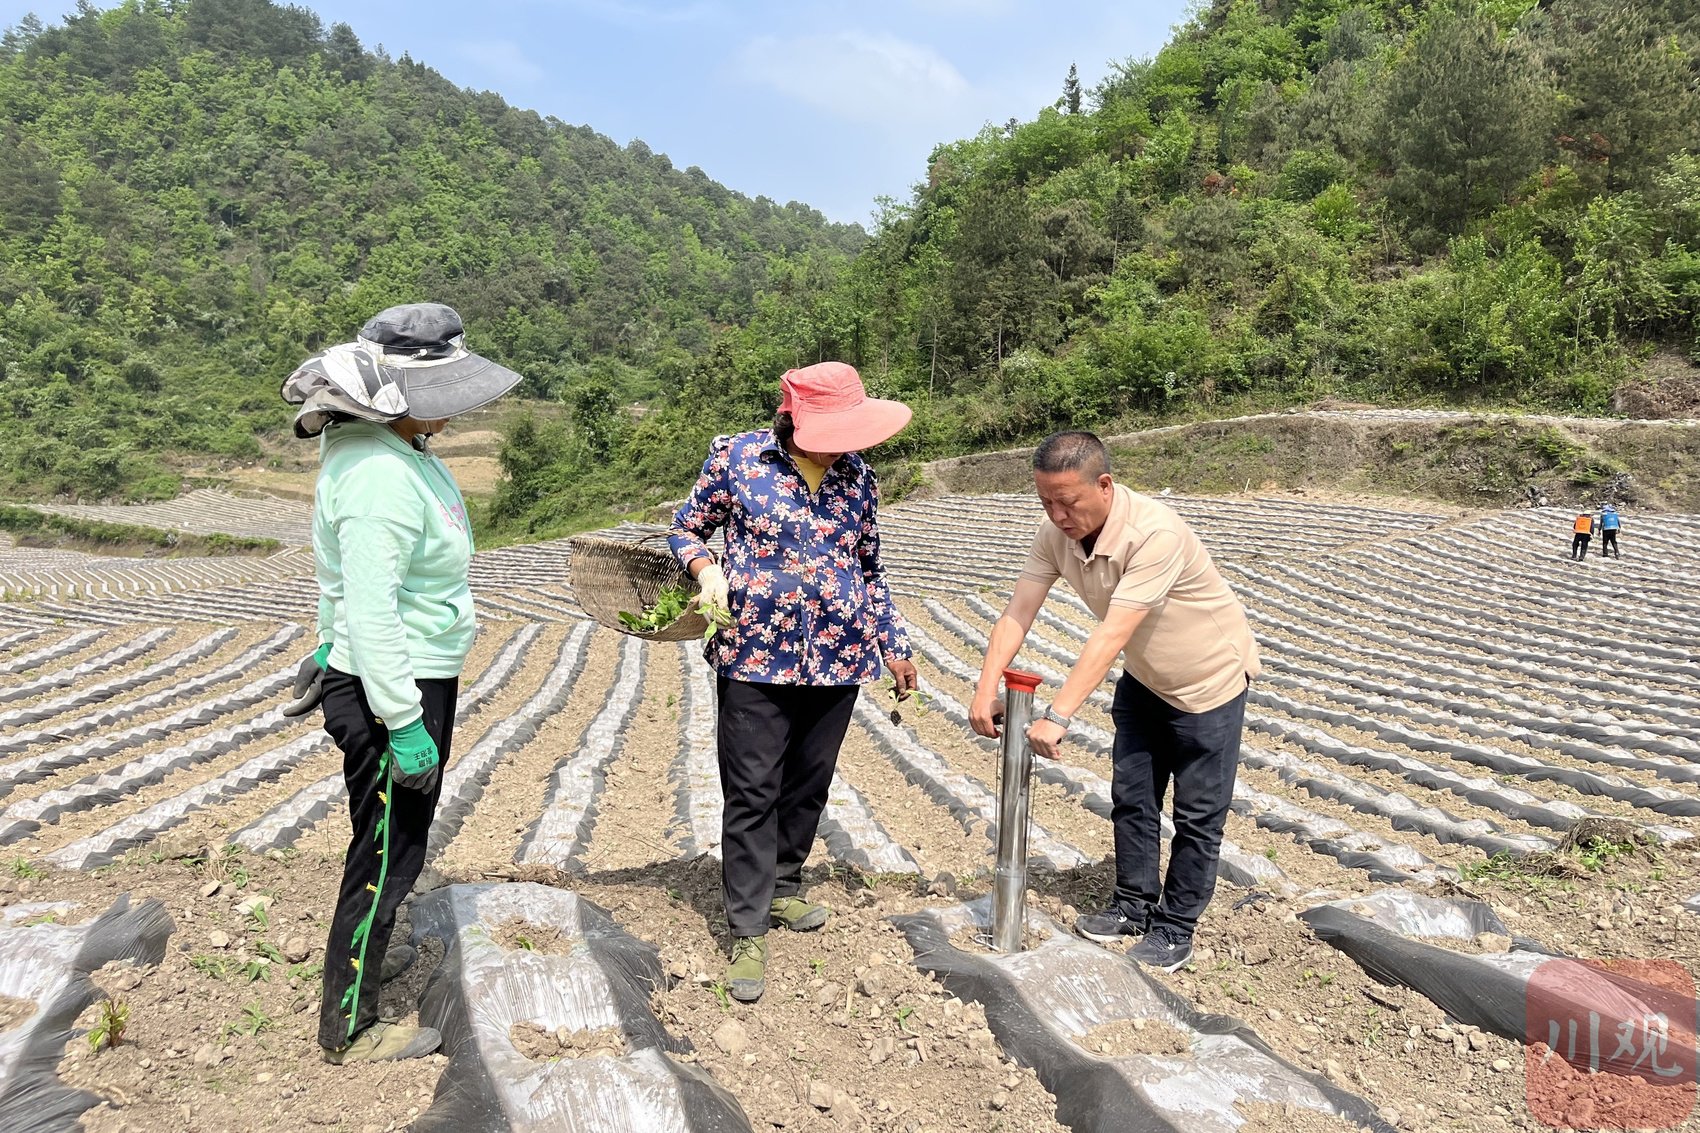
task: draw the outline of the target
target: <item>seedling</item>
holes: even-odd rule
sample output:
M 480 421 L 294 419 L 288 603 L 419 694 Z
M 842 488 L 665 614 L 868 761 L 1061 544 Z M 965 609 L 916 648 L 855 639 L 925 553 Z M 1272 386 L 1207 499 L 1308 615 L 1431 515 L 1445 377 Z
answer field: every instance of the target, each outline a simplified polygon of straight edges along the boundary
M 897 1009 L 895 1013 L 895 1019 L 900 1029 L 907 1032 L 907 1021 L 912 1015 L 914 1011 L 914 1006 L 905 1005 Z
M 264 1011 L 261 1001 L 257 1000 L 244 1006 L 241 1021 L 224 1024 L 223 1035 L 238 1034 L 250 1038 L 256 1037 L 260 1032 L 273 1026 L 275 1021 Z
M 924 717 L 928 712 L 931 695 L 918 688 L 911 690 L 907 698 L 898 701 L 898 690 L 895 677 L 887 693 L 897 701 L 888 716 L 893 724 L 902 724 L 902 706 L 907 703 L 913 703 L 915 717 Z
M 122 1039 L 130 1013 L 130 1008 L 127 1003 L 109 998 L 102 1003 L 101 1014 L 88 1036 L 91 1052 L 99 1052 L 103 1047 L 110 1049 L 116 1047 Z
M 710 985 L 710 989 L 723 1011 L 730 1012 L 730 1000 L 729 985 L 723 981 L 718 981 Z
M 520 948 L 527 951 L 534 951 L 535 947 L 534 942 L 527 936 L 523 934 L 516 934 L 514 938 L 515 945 Z
M 199 954 L 191 958 L 190 964 L 197 972 L 215 979 L 226 979 L 230 973 L 228 962 L 224 959 L 203 954 Z
M 27 857 L 20 856 L 13 859 L 11 863 L 11 873 L 13 877 L 23 879 L 38 879 L 46 876 L 45 871 L 34 865 Z
M 669 899 L 675 902 L 683 902 L 683 894 L 681 889 L 674 887 L 669 887 L 666 892 Z
M 1380 1044 L 1384 1036 L 1384 1029 L 1383 1022 L 1375 1016 L 1376 1012 L 1372 1008 L 1370 1020 L 1366 1026 L 1364 1037 L 1367 1046 L 1376 1047 Z
M 263 957 L 274 964 L 281 964 L 285 962 L 285 957 L 277 947 L 269 942 L 262 941 L 255 944 L 255 950 Z
M 1277 860 L 1278 856 L 1278 848 L 1271 846 L 1264 851 L 1264 856 L 1272 862 Z
M 810 960 L 810 965 L 815 974 L 819 976 L 823 974 L 826 966 L 825 958 L 815 957 Z

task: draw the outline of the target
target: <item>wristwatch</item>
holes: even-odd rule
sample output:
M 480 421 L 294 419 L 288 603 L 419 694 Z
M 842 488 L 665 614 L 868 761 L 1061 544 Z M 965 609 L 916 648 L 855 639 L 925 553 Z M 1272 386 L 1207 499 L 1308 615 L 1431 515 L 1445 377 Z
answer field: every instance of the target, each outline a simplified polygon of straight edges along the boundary
M 1056 713 L 1052 708 L 1047 707 L 1040 719 L 1058 724 L 1063 727 L 1065 731 L 1071 726 L 1072 718 Z

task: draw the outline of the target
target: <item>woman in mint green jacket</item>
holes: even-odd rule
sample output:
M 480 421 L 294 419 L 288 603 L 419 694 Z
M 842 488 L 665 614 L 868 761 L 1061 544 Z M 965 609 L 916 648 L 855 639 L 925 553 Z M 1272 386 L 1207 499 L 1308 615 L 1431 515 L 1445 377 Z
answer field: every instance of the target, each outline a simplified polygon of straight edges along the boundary
M 464 501 L 447 467 L 428 450 L 427 441 L 448 419 L 486 404 L 518 384 L 520 376 L 465 350 L 459 314 L 438 303 L 389 308 L 367 322 L 357 340 L 308 359 L 282 387 L 285 400 L 302 405 L 294 426 L 299 437 L 320 436 L 321 465 L 316 487 L 313 533 L 319 602 L 316 652 L 302 664 L 292 716 L 322 702 L 326 731 L 342 751 L 353 831 L 325 956 L 319 1038 L 326 1060 L 337 1063 L 418 1057 L 435 1051 L 442 1037 L 433 1030 L 378 1019 L 380 982 L 410 962 L 411 948 L 387 949 L 398 906 L 422 870 L 452 736 L 459 676 L 477 628 L 467 573 L 474 545 Z

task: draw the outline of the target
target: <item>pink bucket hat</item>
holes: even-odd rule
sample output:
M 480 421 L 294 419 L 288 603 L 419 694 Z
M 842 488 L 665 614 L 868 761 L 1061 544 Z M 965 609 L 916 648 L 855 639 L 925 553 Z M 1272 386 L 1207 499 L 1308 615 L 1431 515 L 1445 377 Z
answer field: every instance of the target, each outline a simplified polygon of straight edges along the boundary
M 795 425 L 794 439 L 799 448 L 814 452 L 832 453 L 855 452 L 875 446 L 899 433 L 911 420 L 913 410 L 899 402 L 868 397 L 857 371 L 846 363 L 829 361 L 786 372 L 781 379 L 783 395 L 780 410 L 791 414 Z

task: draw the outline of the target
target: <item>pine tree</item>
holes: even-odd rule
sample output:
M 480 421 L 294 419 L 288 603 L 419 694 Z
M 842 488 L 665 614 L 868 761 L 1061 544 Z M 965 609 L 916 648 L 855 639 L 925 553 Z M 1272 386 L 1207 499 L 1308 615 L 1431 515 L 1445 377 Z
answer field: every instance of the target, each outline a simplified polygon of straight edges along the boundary
M 1668 154 L 1693 144 L 1700 107 L 1700 91 L 1695 84 L 1695 62 L 1677 41 L 1675 17 L 1662 14 L 1653 0 L 1562 0 L 1551 8 L 1560 86 L 1567 98 L 1560 143 L 1571 154 L 1584 178 L 1612 192 L 1631 187 L 1646 188 Z
M 1063 87 L 1062 103 L 1067 112 L 1072 115 L 1078 115 L 1081 111 L 1081 88 L 1076 65 L 1071 63 Z
M 1555 94 L 1533 67 L 1518 36 L 1502 42 L 1496 23 L 1489 17 L 1467 15 L 1442 18 L 1431 25 L 1389 78 L 1376 133 L 1389 170 L 1387 198 L 1407 220 L 1418 243 L 1436 245 L 1463 230 L 1468 220 L 1502 204 L 1518 183 L 1538 169 L 1547 150 L 1550 124 L 1556 111 Z

